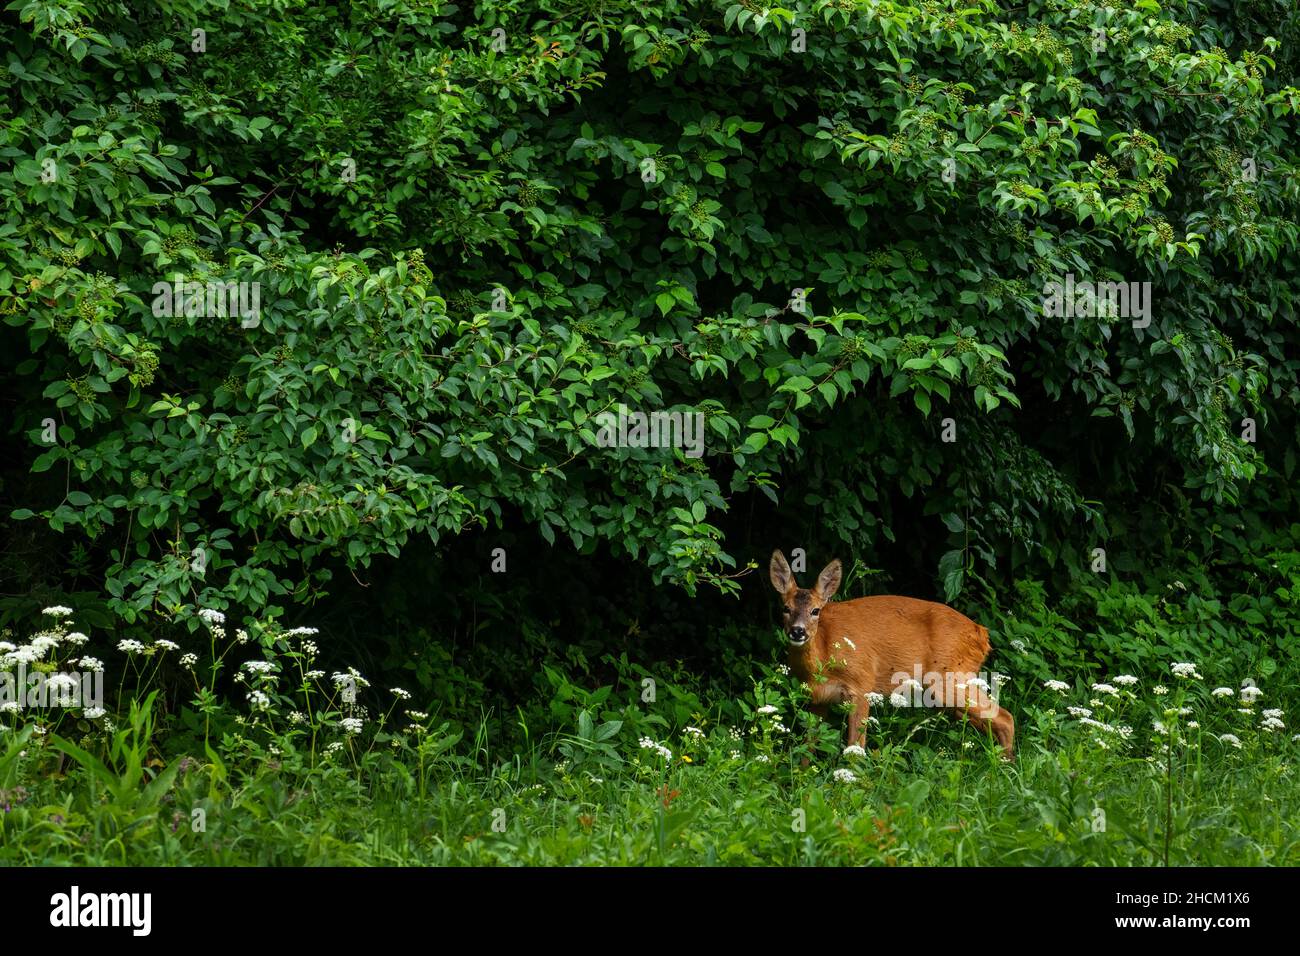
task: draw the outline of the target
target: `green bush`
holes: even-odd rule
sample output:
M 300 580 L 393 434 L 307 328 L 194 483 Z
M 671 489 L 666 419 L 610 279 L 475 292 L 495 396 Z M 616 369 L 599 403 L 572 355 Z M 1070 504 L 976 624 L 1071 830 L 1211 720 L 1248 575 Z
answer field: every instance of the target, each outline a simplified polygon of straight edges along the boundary
M 166 3 L 142 12 L 107 3 L 12 3 L 5 32 L 0 307 L 7 314 L 6 385 L 27 450 L 6 477 L 14 520 L 41 521 L 105 584 L 109 611 L 123 621 L 165 621 L 201 606 L 261 608 L 312 599 L 341 564 L 360 569 L 424 536 L 440 545 L 472 529 L 523 527 L 586 558 L 600 549 L 646 569 L 653 580 L 734 589 L 741 545 L 729 512 L 768 497 L 809 535 L 865 555 L 887 546 L 914 517 L 944 548 L 912 557 L 955 598 L 969 577 L 1082 561 L 1106 514 L 1185 486 L 1209 501 L 1233 502 L 1264 465 L 1294 476 L 1296 206 L 1296 11 L 1288 3 L 972 3 L 810 2 L 786 8 L 685 2 L 559 7 L 527 0 L 466 6 L 407 2 L 263 5 Z M 1043 289 L 1064 275 L 1152 283 L 1150 324 L 1045 317 Z M 703 414 L 705 454 L 593 446 L 602 413 L 618 407 Z M 155 287 L 179 275 L 184 283 L 259 283 L 257 316 L 166 315 Z

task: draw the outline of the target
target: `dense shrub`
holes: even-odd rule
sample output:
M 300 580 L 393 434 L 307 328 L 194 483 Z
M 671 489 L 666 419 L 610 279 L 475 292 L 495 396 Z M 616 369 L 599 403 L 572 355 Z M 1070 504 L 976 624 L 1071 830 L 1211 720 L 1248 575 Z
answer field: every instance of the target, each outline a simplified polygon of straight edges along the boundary
M 854 557 L 889 574 L 873 581 L 970 603 L 995 600 L 1015 575 L 1051 579 L 1053 591 L 1096 570 L 1093 548 L 1107 549 L 1107 576 L 1152 577 L 1190 546 L 1206 557 L 1221 544 L 1217 528 L 1290 523 L 1296 437 L 1297 12 L 1286 2 L 811 3 L 432 4 L 389 0 L 348 4 L 17 2 L 4 15 L 0 253 L 7 419 L 19 449 L 4 472 L 13 619 L 70 592 L 96 621 L 160 629 L 204 606 L 274 616 L 324 595 L 397 573 L 405 591 L 422 590 L 449 553 L 477 568 L 459 582 L 481 597 L 492 548 L 505 547 L 513 593 L 488 613 L 504 622 L 535 601 L 539 559 L 618 570 L 626 592 L 653 582 L 736 590 L 742 564 L 780 541 Z M 704 415 L 704 451 L 597 447 L 602 414 L 620 406 Z M 1046 315 L 1044 289 L 1065 277 L 1151 284 L 1149 320 Z M 158 283 L 258 283 L 258 315 L 170 314 Z

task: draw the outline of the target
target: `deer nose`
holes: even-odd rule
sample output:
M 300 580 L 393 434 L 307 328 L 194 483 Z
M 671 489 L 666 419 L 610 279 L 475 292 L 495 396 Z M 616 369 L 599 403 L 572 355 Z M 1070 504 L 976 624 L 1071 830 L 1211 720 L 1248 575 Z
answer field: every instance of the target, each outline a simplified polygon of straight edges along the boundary
M 789 632 L 789 636 L 792 641 L 796 643 L 803 643 L 806 639 L 806 629 L 802 626 L 797 625 L 790 628 Z

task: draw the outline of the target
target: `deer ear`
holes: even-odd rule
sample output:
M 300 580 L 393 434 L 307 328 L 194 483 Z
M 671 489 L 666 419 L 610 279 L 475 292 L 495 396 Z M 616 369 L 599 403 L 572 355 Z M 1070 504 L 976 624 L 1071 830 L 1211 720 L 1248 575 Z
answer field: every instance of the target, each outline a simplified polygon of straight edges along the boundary
M 823 601 L 829 601 L 839 588 L 842 577 L 842 568 L 839 560 L 835 559 L 826 566 L 819 575 L 817 582 L 817 589 Z
M 769 567 L 770 580 L 773 587 L 777 592 L 783 595 L 788 591 L 793 583 L 793 573 L 783 553 L 778 549 L 773 552 Z

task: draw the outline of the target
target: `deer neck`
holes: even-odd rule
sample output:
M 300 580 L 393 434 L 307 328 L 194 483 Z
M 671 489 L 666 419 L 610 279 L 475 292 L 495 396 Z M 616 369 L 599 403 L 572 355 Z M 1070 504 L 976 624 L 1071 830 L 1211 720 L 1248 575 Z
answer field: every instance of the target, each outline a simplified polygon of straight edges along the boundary
M 819 626 L 817 634 L 803 646 L 789 646 L 787 659 L 793 675 L 806 683 L 811 683 L 814 675 L 818 673 L 828 656 L 826 652 L 828 636 L 823 625 Z

